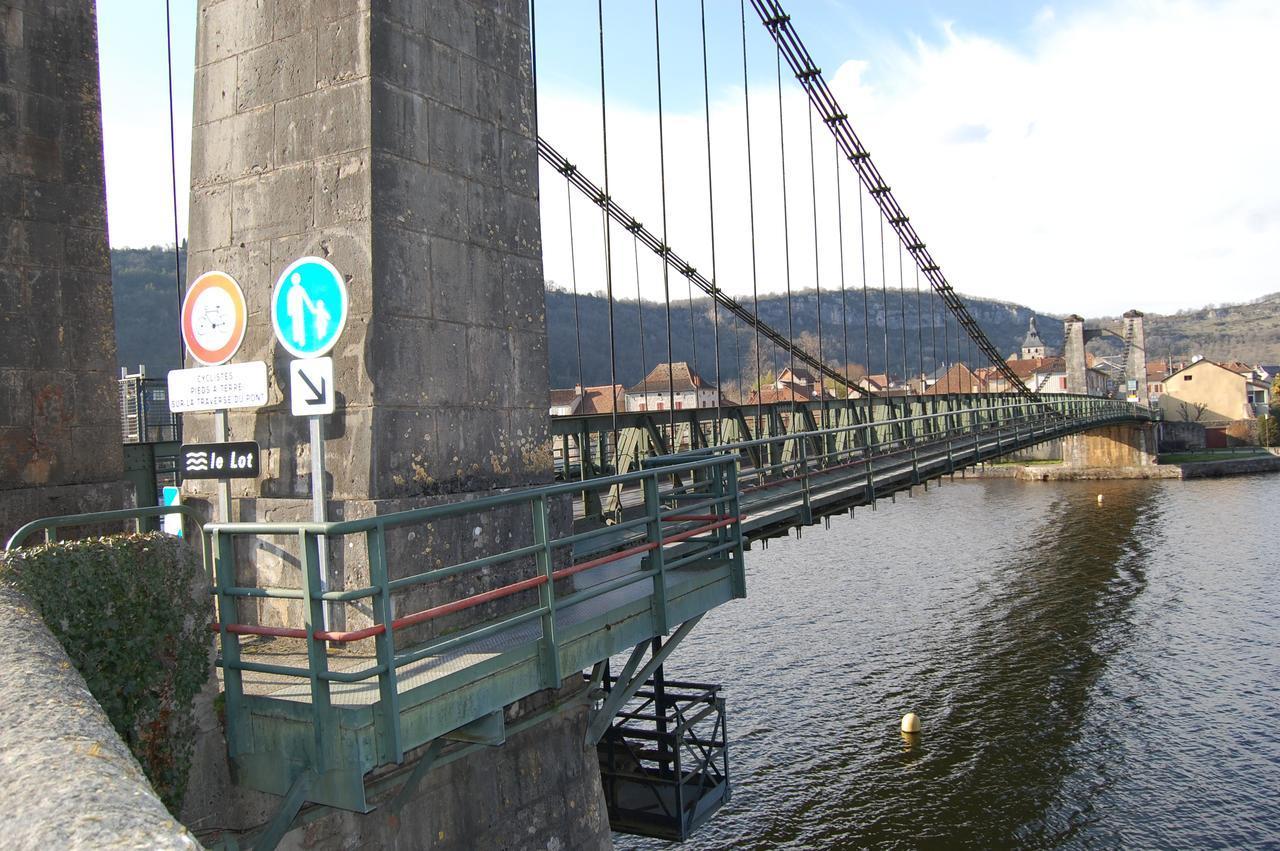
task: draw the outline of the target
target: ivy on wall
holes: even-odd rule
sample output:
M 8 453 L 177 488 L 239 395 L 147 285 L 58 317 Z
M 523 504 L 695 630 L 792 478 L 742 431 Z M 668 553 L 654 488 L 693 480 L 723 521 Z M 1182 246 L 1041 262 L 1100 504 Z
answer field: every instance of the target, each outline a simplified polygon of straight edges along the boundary
M 0 579 L 14 586 L 31 601 L 62 646 L 171 813 L 179 812 L 195 744 L 194 699 L 208 679 L 211 611 L 204 573 L 188 547 L 179 539 L 157 533 L 65 541 L 0 553 Z

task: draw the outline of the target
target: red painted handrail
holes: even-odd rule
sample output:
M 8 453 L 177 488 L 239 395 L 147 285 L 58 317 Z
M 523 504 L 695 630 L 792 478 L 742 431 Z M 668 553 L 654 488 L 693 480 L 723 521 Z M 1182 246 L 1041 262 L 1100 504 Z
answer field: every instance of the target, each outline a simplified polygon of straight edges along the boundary
M 547 576 L 536 576 L 395 619 L 392 623 L 393 630 L 412 626 L 542 586 L 547 582 Z M 587 570 L 656 549 L 657 543 L 651 542 L 594 559 L 568 566 L 552 573 L 552 579 L 559 580 Z M 689 516 L 682 519 L 716 519 L 711 523 L 663 538 L 663 544 L 675 543 L 740 522 L 740 517 L 723 515 Z M 385 625 L 379 624 L 358 630 L 348 631 L 316 630 L 313 634 L 315 639 L 336 643 L 347 643 L 381 635 L 385 632 Z M 299 628 L 269 627 L 240 624 L 227 624 L 226 631 L 235 634 L 260 635 L 279 637 L 307 638 L 307 630 Z M 214 632 L 220 631 L 221 625 L 216 622 L 210 626 Z M 663 519 L 674 520 L 680 516 L 673 516 Z

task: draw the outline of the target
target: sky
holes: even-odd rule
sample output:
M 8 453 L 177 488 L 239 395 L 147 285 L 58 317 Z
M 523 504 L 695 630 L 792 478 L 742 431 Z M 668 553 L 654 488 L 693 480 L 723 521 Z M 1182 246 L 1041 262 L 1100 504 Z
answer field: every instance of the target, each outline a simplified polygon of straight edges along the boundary
M 1083 3 L 789 0 L 791 21 L 922 239 L 957 290 L 1061 313 L 1114 316 L 1130 308 L 1159 312 L 1248 300 L 1280 290 L 1280 112 L 1270 107 L 1280 75 L 1280 5 L 1266 0 L 1095 0 Z M 819 287 L 915 285 L 909 257 L 899 278 L 898 249 L 890 238 L 882 256 L 878 218 L 865 202 L 865 272 L 856 182 L 848 163 L 840 168 L 826 127 L 814 121 L 811 171 L 808 103 L 784 67 L 781 98 L 772 43 L 747 4 L 747 98 L 738 2 L 706 0 L 708 98 L 704 101 L 700 19 L 693 0 L 659 0 L 665 145 L 659 158 L 653 5 L 605 0 L 605 85 L 611 197 L 734 296 Z M 111 243 L 117 247 L 173 242 L 163 0 L 98 0 Z M 603 184 L 599 45 L 594 2 L 542 0 L 536 4 L 539 132 L 598 184 Z M 582 197 L 573 197 L 573 252 L 564 178 L 542 169 L 545 276 L 557 285 L 601 292 L 610 280 L 617 296 L 663 297 L 661 266 L 620 229 L 611 230 L 611 277 L 606 277 L 600 212 Z M 195 17 L 193 3 L 173 1 L 173 47 L 180 232 L 185 235 Z M 685 292 L 683 278 L 668 280 L 674 298 Z M 786 204 L 779 162 L 786 146 Z M 666 172 L 666 228 L 663 224 L 662 169 Z M 706 111 L 711 119 L 709 190 Z

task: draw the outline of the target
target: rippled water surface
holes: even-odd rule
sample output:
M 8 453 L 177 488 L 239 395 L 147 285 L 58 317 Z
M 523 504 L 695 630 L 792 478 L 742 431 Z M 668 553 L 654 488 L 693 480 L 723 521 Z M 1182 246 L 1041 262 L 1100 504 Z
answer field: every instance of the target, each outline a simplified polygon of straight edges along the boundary
M 711 613 L 667 665 L 667 677 L 724 683 L 729 713 L 734 798 L 686 848 L 1280 847 L 1280 507 L 1280 476 L 1220 480 L 1051 484 L 999 480 L 950 484 L 846 517 L 747 555 L 749 597 Z M 921 715 L 924 734 L 909 744 L 896 729 L 907 710 Z M 620 849 L 665 846 L 617 834 Z

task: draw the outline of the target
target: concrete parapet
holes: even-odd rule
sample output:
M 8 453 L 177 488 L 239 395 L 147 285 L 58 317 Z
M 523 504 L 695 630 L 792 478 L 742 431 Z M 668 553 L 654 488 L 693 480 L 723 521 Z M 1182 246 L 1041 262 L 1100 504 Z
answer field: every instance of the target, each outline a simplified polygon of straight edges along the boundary
M 0 831 L 6 849 L 136 848 L 159 849 L 192 849 L 201 847 L 185 828 L 171 817 L 56 639 L 19 591 L 0 585 L 0 681 L 3 685 L 0 713 Z

